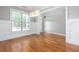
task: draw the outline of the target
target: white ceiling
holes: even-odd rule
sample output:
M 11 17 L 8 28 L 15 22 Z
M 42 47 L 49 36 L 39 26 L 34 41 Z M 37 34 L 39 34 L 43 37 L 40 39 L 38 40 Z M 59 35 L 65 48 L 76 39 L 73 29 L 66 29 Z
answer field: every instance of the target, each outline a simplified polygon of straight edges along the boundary
M 36 10 L 40 10 L 41 11 L 47 9 L 51 7 L 55 7 L 53 6 L 17 6 L 17 7 L 25 10 L 29 12 L 35 11 Z

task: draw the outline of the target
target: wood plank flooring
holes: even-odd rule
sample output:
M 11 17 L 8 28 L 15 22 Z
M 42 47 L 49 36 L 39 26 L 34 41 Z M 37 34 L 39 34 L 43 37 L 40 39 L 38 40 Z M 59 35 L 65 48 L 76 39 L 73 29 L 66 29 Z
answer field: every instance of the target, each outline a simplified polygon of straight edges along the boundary
M 16 38 L 4 41 L 0 42 L 0 51 L 3 52 L 61 52 L 74 51 L 79 51 L 78 49 L 79 47 L 77 49 L 75 46 L 75 49 L 72 49 L 70 45 L 71 44 L 66 44 L 65 41 L 65 37 L 63 36 L 61 36 L 53 34 L 45 33 L 41 33 L 40 35 L 36 35 L 35 33 L 35 35 L 31 35 L 18 38 Z

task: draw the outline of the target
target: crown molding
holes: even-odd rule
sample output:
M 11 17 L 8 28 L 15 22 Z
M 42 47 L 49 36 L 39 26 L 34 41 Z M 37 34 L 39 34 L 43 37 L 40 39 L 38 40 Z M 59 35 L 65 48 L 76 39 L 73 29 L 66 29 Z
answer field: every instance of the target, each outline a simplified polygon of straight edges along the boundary
M 50 11 L 53 10 L 63 7 L 64 6 L 56 6 L 54 7 L 50 7 L 43 10 L 42 11 L 40 10 L 41 15 L 42 14 Z

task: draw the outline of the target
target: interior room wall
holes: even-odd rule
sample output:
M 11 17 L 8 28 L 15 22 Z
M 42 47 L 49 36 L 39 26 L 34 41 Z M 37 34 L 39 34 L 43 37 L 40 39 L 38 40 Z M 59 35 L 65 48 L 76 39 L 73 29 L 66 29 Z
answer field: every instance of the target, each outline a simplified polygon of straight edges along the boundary
M 15 8 L 13 7 L 9 7 L 5 6 L 7 7 L 3 6 L 5 7 L 0 6 L 0 41 L 6 40 L 9 39 L 18 37 L 26 35 L 33 34 L 37 33 L 36 28 L 36 24 L 38 23 L 31 22 L 31 26 L 30 24 L 31 29 L 27 31 L 23 31 L 19 32 L 21 31 L 15 32 L 10 31 L 12 30 L 10 16 L 10 8 Z M 16 9 L 18 9 L 17 7 Z M 26 10 L 25 12 L 27 12 Z M 20 10 L 20 9 L 19 8 L 19 10 Z
M 31 24 L 30 22 L 31 26 L 30 24 L 31 30 L 27 31 L 17 32 L 12 32 L 11 29 L 12 29 L 11 26 L 10 13 L 10 8 L 14 8 L 20 10 L 19 8 L 15 7 L 11 7 L 7 6 L 9 7 L 0 7 L 0 41 L 7 40 L 8 39 L 15 38 L 21 36 L 32 34 L 36 34 L 34 33 L 39 34 L 41 31 L 42 33 L 42 19 L 43 21 L 42 17 L 46 15 L 45 24 L 45 32 L 51 33 L 64 34 L 65 36 L 65 8 L 63 7 L 58 8 L 53 10 L 54 9 L 50 10 L 52 11 L 46 12 L 37 17 L 36 18 L 36 22 L 32 22 L 31 20 Z M 25 12 L 26 12 L 28 11 L 22 10 Z
M 6 6 L 2 7 L 4 6 L 0 6 L 0 20 L 10 20 L 10 12 L 8 11 L 10 11 L 9 7 L 4 7 Z
M 45 27 L 44 31 L 48 33 L 57 34 L 61 35 L 65 35 L 65 7 L 60 7 L 58 8 L 57 8 L 53 10 L 53 9 L 49 11 L 42 14 L 42 16 L 46 16 L 47 17 L 43 20 L 46 21 L 43 23 L 45 23 L 44 27 Z
M 67 39 L 66 37 L 66 42 L 77 45 L 79 45 L 79 26 L 78 28 L 79 24 L 79 6 L 69 6 L 71 7 L 67 7 L 67 11 L 65 12 L 67 12 L 67 16 L 66 27 L 66 32 L 67 36 L 66 34 Z

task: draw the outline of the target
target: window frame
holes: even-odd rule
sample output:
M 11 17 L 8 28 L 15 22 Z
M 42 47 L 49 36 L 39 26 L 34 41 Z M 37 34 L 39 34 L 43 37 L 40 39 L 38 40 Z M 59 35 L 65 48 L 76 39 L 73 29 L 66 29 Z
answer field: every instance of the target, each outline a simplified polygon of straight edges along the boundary
M 29 29 L 23 30 L 23 23 L 22 18 L 23 20 L 22 16 L 23 18 L 23 14 L 27 14 L 28 16 L 28 20 L 29 22 L 25 22 L 26 24 L 29 23 L 30 26 L 30 24 L 30 18 L 29 13 L 26 13 L 23 11 L 11 8 L 10 9 L 10 15 L 11 27 L 11 31 L 14 32 L 18 32 L 31 30 L 31 29 L 29 25 Z M 21 26 L 20 31 L 16 30 L 17 31 L 13 31 L 12 26 L 13 26 L 12 21 L 13 23 L 12 18 L 12 11 L 20 12 L 21 14 Z

